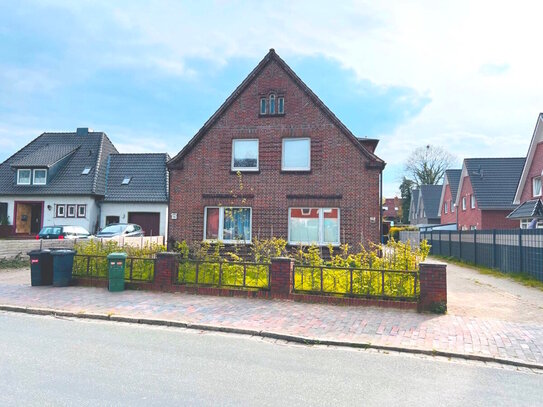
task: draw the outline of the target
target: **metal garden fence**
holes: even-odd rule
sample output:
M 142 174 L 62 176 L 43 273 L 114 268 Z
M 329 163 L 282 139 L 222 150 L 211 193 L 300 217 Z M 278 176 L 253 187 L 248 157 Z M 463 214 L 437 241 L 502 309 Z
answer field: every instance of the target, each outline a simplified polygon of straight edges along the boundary
M 103 278 L 108 278 L 108 265 L 107 256 L 99 255 L 84 255 L 78 254 L 74 256 L 73 275 L 78 277 Z M 127 257 L 125 265 L 125 280 L 130 282 L 137 281 L 152 282 L 154 278 L 155 258 L 145 258 Z
M 521 272 L 526 273 L 543 282 L 543 229 L 512 229 L 510 230 L 481 230 L 459 231 L 441 231 L 421 232 L 420 236 L 421 240 L 426 239 L 431 246 L 430 254 L 446 256 L 478 265 L 499 270 L 506 273 L 515 272 Z
M 179 259 L 178 271 L 175 282 L 177 284 L 197 285 L 223 287 L 233 287 L 249 289 L 269 289 L 270 279 L 270 264 L 266 263 L 238 262 L 210 261 Z
M 301 292 L 317 294 L 332 294 L 357 297 L 410 300 L 416 300 L 420 292 L 419 272 L 410 270 L 386 270 L 336 267 L 328 266 L 295 265 L 293 269 L 293 286 L 294 292 Z

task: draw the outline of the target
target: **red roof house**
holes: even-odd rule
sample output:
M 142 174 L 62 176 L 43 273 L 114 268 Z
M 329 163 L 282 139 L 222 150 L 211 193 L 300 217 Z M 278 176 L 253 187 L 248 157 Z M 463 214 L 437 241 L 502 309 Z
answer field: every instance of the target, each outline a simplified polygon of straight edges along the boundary
M 537 121 L 520 179 L 514 199 L 515 210 L 507 217 L 520 221 L 520 228 L 528 228 L 534 219 L 533 226 L 539 228 L 543 228 L 543 213 L 542 190 L 543 160 L 543 112 L 538 117 Z

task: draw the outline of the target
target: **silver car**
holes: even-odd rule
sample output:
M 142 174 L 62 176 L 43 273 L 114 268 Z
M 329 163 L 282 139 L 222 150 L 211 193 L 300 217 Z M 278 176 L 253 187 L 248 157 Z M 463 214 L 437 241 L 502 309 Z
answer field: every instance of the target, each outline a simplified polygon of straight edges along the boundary
M 120 236 L 127 237 L 137 237 L 144 236 L 144 232 L 142 228 L 138 224 L 122 223 L 115 224 L 111 224 L 99 231 L 96 235 L 97 238 L 108 238 Z

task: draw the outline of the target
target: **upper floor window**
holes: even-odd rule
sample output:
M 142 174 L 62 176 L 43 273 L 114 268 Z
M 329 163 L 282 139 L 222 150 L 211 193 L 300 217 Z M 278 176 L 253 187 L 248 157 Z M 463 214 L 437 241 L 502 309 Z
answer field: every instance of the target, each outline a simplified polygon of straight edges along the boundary
M 284 97 L 278 97 L 277 100 L 277 113 L 280 114 L 284 114 Z
M 473 193 L 470 198 L 471 198 L 471 209 L 475 209 L 476 205 L 475 195 L 474 197 Z
M 277 97 L 275 93 L 271 93 L 268 97 L 262 97 L 260 100 L 260 106 L 259 111 L 260 115 L 283 115 L 285 110 L 284 96 L 278 96 Z
M 43 169 L 34 169 L 33 174 L 33 184 L 36 185 L 44 185 L 46 184 L 47 174 L 47 170 Z
M 275 95 L 273 94 L 272 93 L 269 97 L 269 114 L 271 115 L 275 114 Z
M 234 171 L 240 170 L 245 171 L 257 171 L 259 168 L 259 143 L 258 139 L 234 139 L 232 146 L 232 160 L 231 169 Z
M 308 138 L 284 138 L 282 144 L 282 171 L 310 171 L 311 144 L 311 140 Z
M 17 184 L 22 185 L 30 185 L 31 183 L 31 170 L 29 169 L 21 169 L 17 170 Z
M 448 203 L 446 202 L 444 202 L 444 213 L 447 214 L 448 212 Z
M 466 197 L 464 197 L 466 196 L 462 197 L 462 210 L 464 210 L 465 212 L 466 208 Z
M 451 213 L 453 213 L 455 209 L 454 210 L 454 205 L 452 199 L 450 202 L 450 209 Z
M 534 177 L 533 180 L 533 196 L 541 196 L 542 194 L 542 187 L 541 176 L 537 177 Z

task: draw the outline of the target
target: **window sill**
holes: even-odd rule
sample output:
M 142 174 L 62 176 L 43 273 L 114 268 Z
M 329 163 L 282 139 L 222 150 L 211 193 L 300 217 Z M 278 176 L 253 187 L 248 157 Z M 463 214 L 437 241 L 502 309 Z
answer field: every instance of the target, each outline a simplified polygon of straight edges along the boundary
M 307 174 L 311 174 L 312 172 L 312 170 L 311 169 L 305 170 L 287 170 L 283 169 L 279 172 L 282 174 L 291 174 L 296 175 Z
M 260 169 L 255 170 L 249 169 L 231 169 L 230 172 L 232 174 L 236 174 L 239 172 L 245 174 L 260 174 Z
M 284 117 L 285 113 L 266 114 L 263 114 L 259 113 L 258 117 L 261 118 L 271 118 Z

